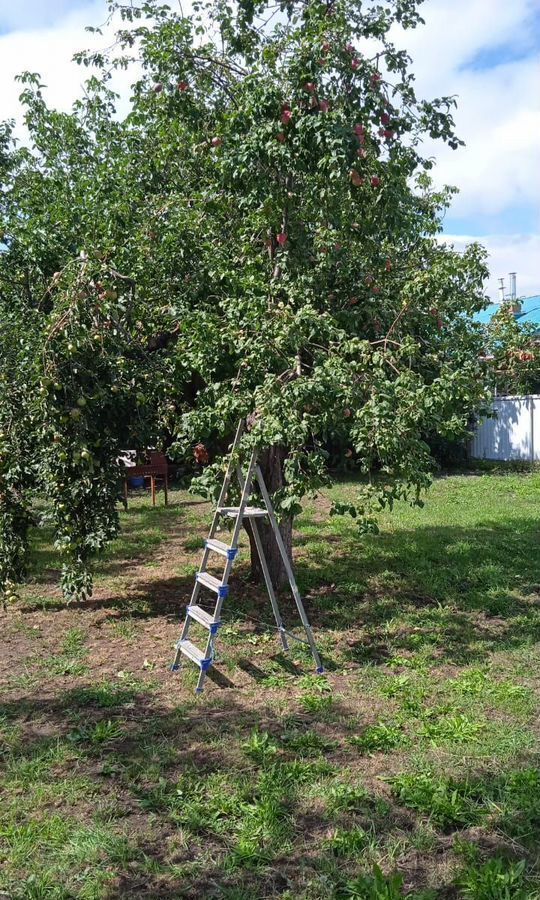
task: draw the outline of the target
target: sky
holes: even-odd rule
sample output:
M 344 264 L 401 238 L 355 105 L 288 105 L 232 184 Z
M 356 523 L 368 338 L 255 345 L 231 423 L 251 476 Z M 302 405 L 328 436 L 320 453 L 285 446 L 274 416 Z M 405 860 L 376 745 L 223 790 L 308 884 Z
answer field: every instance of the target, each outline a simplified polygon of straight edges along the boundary
M 424 0 L 421 10 L 426 25 L 410 32 L 397 31 L 393 36 L 397 45 L 410 51 L 418 95 L 429 98 L 454 94 L 459 104 L 455 116 L 457 132 L 467 145 L 454 152 L 439 142 L 428 148 L 437 161 L 434 177 L 437 184 L 453 184 L 460 189 L 444 221 L 444 238 L 459 250 L 475 239 L 484 244 L 489 252 L 490 279 L 485 289 L 496 300 L 499 277 L 504 277 L 508 288 L 508 272 L 517 271 L 517 295 L 540 294 L 540 0 Z M 41 74 L 49 104 L 66 110 L 81 91 L 85 72 L 70 60 L 75 51 L 90 47 L 95 39 L 83 30 L 86 25 L 101 25 L 106 17 L 106 0 L 0 0 L 0 119 L 19 117 L 18 96 L 22 87 L 13 80 L 16 74 L 27 69 Z M 130 77 L 125 76 L 120 88 L 126 92 Z

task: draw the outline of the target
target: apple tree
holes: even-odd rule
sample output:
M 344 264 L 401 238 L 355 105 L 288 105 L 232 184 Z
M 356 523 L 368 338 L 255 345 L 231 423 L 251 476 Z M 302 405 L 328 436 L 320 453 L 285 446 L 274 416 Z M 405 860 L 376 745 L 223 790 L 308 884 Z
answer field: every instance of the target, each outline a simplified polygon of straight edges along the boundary
M 535 393 L 540 390 L 540 348 L 536 327 L 529 323 L 522 324 L 513 314 L 509 304 L 503 304 L 484 329 L 487 361 L 494 386 L 499 394 L 522 394 Z
M 433 464 L 425 437 L 432 432 L 451 437 L 464 433 L 469 414 L 482 398 L 481 338 L 470 317 L 483 302 L 484 252 L 474 244 L 460 255 L 437 240 L 452 190 L 434 190 L 429 175 L 434 162 L 422 152 L 426 137 L 458 146 L 452 119 L 453 98 L 424 101 L 416 96 L 409 57 L 391 41 L 391 30 L 421 26 L 416 0 L 399 0 L 363 8 L 350 0 L 302 3 L 196 3 L 188 16 L 154 2 L 111 4 L 111 14 L 122 19 L 112 51 L 78 56 L 91 72 L 86 95 L 68 115 L 47 108 L 37 76 L 27 75 L 23 96 L 33 153 L 11 149 L 1 210 L 7 247 L 0 265 L 0 290 L 20 311 L 33 310 L 37 337 L 26 367 L 39 391 L 31 412 L 41 487 L 52 501 L 56 531 L 67 558 L 64 581 L 67 592 L 78 596 L 90 589 L 88 560 L 116 531 L 115 462 L 119 447 L 159 442 L 180 460 L 202 444 L 197 489 L 212 495 L 222 473 L 222 456 L 239 416 L 250 416 L 246 444 L 264 446 L 263 469 L 281 514 L 284 537 L 291 547 L 292 522 L 304 495 L 328 482 L 327 447 L 336 443 L 364 475 L 356 504 L 335 505 L 335 512 L 352 514 L 363 529 L 374 527 L 374 512 L 402 497 L 418 503 Z M 111 70 L 132 67 L 134 80 L 128 113 L 121 117 L 109 82 Z M 274 578 L 284 575 L 265 534 Z

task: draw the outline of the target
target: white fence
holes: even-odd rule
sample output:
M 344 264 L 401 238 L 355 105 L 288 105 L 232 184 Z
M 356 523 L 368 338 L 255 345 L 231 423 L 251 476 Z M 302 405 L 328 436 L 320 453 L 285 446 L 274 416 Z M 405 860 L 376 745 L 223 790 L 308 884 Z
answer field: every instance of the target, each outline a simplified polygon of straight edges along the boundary
M 474 458 L 501 460 L 513 460 L 536 461 L 540 460 L 540 395 L 529 395 L 525 396 L 512 396 L 500 397 L 494 400 L 493 407 L 496 414 L 496 418 L 486 418 L 479 423 L 476 433 L 470 444 L 470 455 Z

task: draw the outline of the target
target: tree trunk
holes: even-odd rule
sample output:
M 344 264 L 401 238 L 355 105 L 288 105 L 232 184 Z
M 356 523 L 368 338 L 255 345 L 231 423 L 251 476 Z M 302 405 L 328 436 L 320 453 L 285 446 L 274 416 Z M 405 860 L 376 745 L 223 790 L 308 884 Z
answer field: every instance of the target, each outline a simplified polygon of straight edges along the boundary
M 287 582 L 287 576 L 276 540 L 271 527 L 265 520 L 257 519 L 257 524 L 264 552 L 268 565 L 273 585 L 277 590 Z M 276 445 L 261 453 L 259 462 L 268 491 L 271 495 L 283 485 L 283 465 L 287 455 L 286 449 Z M 259 583 L 264 583 L 263 575 L 257 551 L 250 528 L 248 530 L 251 548 L 251 567 L 252 577 Z M 292 560 L 292 516 L 280 521 L 280 530 L 289 559 Z

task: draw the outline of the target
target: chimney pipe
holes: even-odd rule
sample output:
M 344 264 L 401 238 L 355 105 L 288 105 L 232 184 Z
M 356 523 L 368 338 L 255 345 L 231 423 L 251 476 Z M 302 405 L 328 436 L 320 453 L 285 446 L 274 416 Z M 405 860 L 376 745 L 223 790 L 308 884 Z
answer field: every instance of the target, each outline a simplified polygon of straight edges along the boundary
M 505 297 L 504 278 L 499 278 L 499 302 L 503 303 L 505 299 Z
M 516 289 L 516 273 L 509 273 L 510 283 L 510 309 L 513 315 L 519 315 L 521 312 L 521 303 L 517 300 Z

